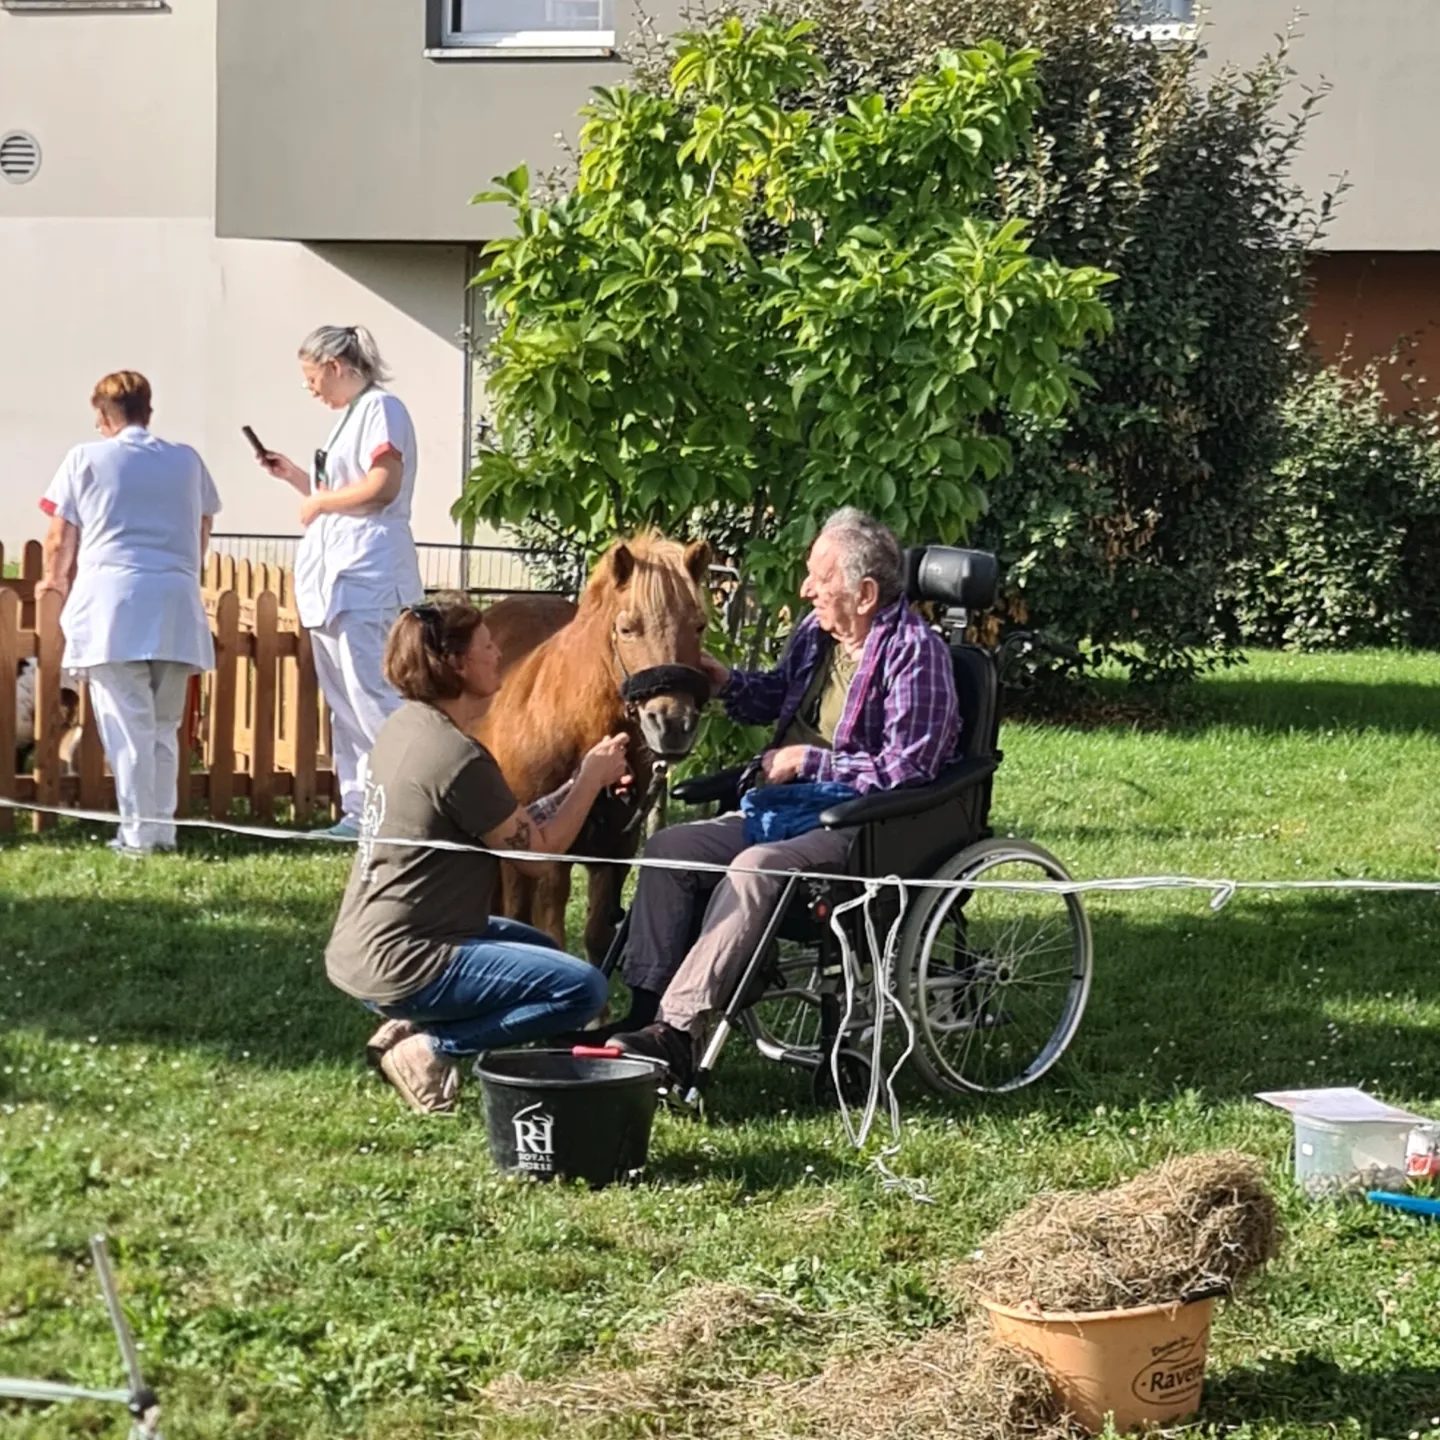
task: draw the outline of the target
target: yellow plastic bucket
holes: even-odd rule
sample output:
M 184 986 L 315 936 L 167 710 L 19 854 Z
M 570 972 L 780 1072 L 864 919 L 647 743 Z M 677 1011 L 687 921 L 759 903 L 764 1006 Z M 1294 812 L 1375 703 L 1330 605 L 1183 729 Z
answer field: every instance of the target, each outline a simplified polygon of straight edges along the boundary
M 999 1338 L 1032 1354 L 1049 1376 L 1062 1405 L 1087 1429 L 1098 1433 L 1112 1414 L 1118 1431 L 1173 1422 L 1193 1415 L 1200 1405 L 1215 1296 L 1184 1302 L 1096 1312 L 1029 1312 L 988 1301 L 983 1302 Z

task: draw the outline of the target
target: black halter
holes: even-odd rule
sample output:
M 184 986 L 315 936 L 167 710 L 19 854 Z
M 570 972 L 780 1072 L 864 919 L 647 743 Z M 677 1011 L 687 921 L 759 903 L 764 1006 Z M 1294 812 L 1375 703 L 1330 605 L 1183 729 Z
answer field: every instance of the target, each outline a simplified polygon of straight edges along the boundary
M 710 681 L 703 672 L 684 665 L 667 664 L 648 668 L 634 674 L 626 673 L 620 688 L 620 695 L 628 706 L 635 706 L 658 695 L 670 693 L 690 694 L 698 706 L 703 706 L 710 698 Z
M 622 678 L 618 691 L 630 720 L 636 720 L 641 703 L 658 695 L 682 693 L 691 695 L 699 709 L 710 699 L 711 682 L 704 672 L 685 665 L 671 664 L 650 667 L 632 674 L 621 657 L 618 637 L 612 631 L 612 649 Z M 669 763 L 664 757 L 655 756 L 652 762 L 650 785 L 621 833 L 627 834 L 641 826 L 653 808 L 663 802 L 667 787 Z M 639 735 L 640 744 L 648 750 L 641 728 Z
M 664 694 L 689 694 L 698 707 L 703 707 L 710 698 L 711 684 L 708 676 L 698 669 L 678 664 L 653 666 L 632 674 L 621 656 L 618 638 L 612 631 L 612 649 L 622 677 L 618 692 L 632 719 L 642 702 Z

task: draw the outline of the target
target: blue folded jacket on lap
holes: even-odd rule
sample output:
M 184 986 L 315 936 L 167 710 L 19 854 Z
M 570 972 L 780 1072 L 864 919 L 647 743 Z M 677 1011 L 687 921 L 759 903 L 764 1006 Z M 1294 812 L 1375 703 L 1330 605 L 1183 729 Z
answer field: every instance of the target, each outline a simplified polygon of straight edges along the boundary
M 763 786 L 747 791 L 741 799 L 740 807 L 744 822 L 744 838 L 748 845 L 773 842 L 793 838 L 818 827 L 821 814 L 832 806 L 857 797 L 858 793 L 853 787 L 835 782 L 816 782 Z

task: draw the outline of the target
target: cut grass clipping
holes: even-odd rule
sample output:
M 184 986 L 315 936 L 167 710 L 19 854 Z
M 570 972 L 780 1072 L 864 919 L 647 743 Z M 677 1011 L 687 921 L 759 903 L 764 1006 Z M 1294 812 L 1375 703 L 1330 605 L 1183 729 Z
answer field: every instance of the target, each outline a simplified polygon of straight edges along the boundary
M 724 1337 L 777 1325 L 806 1327 L 822 1345 L 828 1319 L 777 1298 L 726 1285 L 698 1285 L 684 1295 L 669 1316 L 631 1342 L 640 1363 L 630 1369 L 592 1369 L 557 1383 L 526 1383 L 509 1376 L 489 1386 L 488 1399 L 498 1414 L 549 1411 L 576 1426 L 623 1419 L 659 1427 L 657 1433 L 739 1437 L 826 1436 L 828 1440 L 896 1440 L 929 1435 L 954 1440 L 1067 1440 L 1085 1434 L 1062 1410 L 1046 1375 L 1032 1356 L 995 1338 L 987 1316 L 962 1318 L 901 1346 L 875 1335 L 872 1343 L 835 1348 L 819 1373 L 798 1381 L 726 1381 L 711 1348 Z M 1258 1162 L 1236 1151 L 1173 1159 L 1112 1190 L 1043 1194 L 1020 1211 L 985 1243 L 980 1258 L 951 1273 L 961 1303 L 977 1294 L 1019 1308 L 1065 1311 L 1128 1308 L 1234 1289 L 1278 1252 L 1279 1228 L 1274 1201 L 1261 1183 Z
M 1281 1235 L 1275 1202 L 1262 1183 L 1259 1162 L 1237 1151 L 1174 1158 L 1118 1187 L 1100 1192 L 1057 1192 L 1038 1195 L 991 1236 L 963 1275 L 971 1292 L 1010 1307 L 1048 1311 L 1092 1311 L 1165 1304 L 1206 1294 L 1228 1293 L 1275 1256 Z
M 798 1381 L 726 1377 L 724 1358 L 711 1348 L 722 1340 L 780 1325 L 804 1328 L 822 1346 L 830 1317 L 803 1310 L 774 1295 L 752 1293 L 732 1285 L 704 1283 L 688 1291 L 665 1319 L 635 1337 L 630 1347 L 641 1360 L 631 1369 L 589 1369 L 557 1382 L 529 1382 L 507 1376 L 489 1385 L 486 1396 L 495 1415 L 553 1415 L 573 1434 L 611 1435 L 613 1422 L 624 1422 L 649 1435 L 704 1436 L 708 1440 L 782 1440 L 812 1436 L 835 1440 L 898 1440 L 902 1437 L 943 1436 L 947 1440 L 1071 1440 L 1081 1434 L 1062 1416 L 1047 1377 L 1029 1354 L 995 1341 L 985 1320 L 941 1326 L 912 1344 L 896 1345 L 877 1334 L 863 1350 L 849 1344 L 832 1354 L 821 1373 Z

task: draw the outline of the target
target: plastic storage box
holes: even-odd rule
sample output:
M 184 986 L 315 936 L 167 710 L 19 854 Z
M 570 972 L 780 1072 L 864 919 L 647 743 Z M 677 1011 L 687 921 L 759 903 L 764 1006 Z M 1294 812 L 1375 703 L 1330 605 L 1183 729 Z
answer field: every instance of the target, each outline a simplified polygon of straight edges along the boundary
M 1324 1195 L 1352 1189 L 1393 1188 L 1397 1179 L 1403 1189 L 1406 1141 L 1414 1122 L 1410 1119 L 1376 1119 L 1341 1121 L 1294 1113 L 1294 1160 L 1296 1181 L 1311 1195 Z

